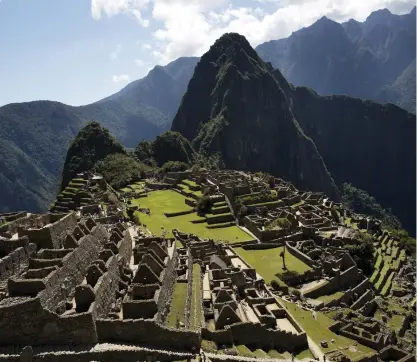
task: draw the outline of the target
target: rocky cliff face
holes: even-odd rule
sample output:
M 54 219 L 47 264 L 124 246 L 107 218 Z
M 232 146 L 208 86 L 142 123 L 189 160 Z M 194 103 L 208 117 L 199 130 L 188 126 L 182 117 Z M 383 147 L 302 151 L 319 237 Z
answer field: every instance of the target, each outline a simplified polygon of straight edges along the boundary
M 222 36 L 201 59 L 196 68 L 180 107 L 173 121 L 172 130 L 177 131 L 193 142 L 194 149 L 204 154 L 220 153 L 226 167 L 252 171 L 261 170 L 280 176 L 291 181 L 298 186 L 317 191 L 322 190 L 333 197 L 338 198 L 336 187 L 313 141 L 306 136 L 294 116 L 286 95 L 273 75 L 271 66 L 261 60 L 244 37 L 234 33 Z
M 297 87 L 287 94 L 293 105 L 294 114 L 307 136 L 314 141 L 331 174 L 339 186 L 344 182 L 349 182 L 373 195 L 384 208 L 391 208 L 393 213 L 401 220 L 404 228 L 414 235 L 416 222 L 416 211 L 415 207 L 416 197 L 416 116 L 395 105 L 389 104 L 384 105 L 373 102 L 345 96 L 337 96 L 321 97 L 306 87 Z

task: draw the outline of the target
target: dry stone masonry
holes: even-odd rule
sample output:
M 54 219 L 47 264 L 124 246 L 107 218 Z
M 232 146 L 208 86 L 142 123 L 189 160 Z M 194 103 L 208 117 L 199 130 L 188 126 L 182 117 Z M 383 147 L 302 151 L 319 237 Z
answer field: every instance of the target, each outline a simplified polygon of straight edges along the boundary
M 415 267 L 409 260 L 402 245 L 376 219 L 350 212 L 321 193 L 303 192 L 281 179 L 262 173 L 251 174 L 238 171 L 201 169 L 182 172 L 168 172 L 165 176 L 148 174 L 146 178 L 119 190 L 112 189 L 99 174 L 81 173 L 58 196 L 48 213 L 39 215 L 23 212 L 0 214 L 0 361 L 90 361 L 187 360 L 191 359 L 249 361 L 260 357 L 271 360 L 295 360 L 294 356 L 309 350 L 317 360 L 352 362 L 350 351 L 364 345 L 372 352 L 355 359 L 362 361 L 415 361 Z M 246 241 L 208 238 L 185 232 L 179 226 L 154 236 L 145 225 L 139 225 L 140 215 L 152 216 L 152 207 L 140 207 L 141 201 L 154 192 L 167 189 L 182 195 L 185 203 L 175 212 L 168 210 L 163 216 L 170 220 L 197 212 L 197 203 L 203 195 L 211 199 L 211 211 L 190 222 L 205 222 L 208 230 L 236 227 L 249 234 Z M 333 319 L 326 331 L 351 341 L 351 347 L 338 347 L 333 339 L 314 342 L 316 336 L 304 330 L 305 317 L 287 306 L 293 305 L 315 317 L 317 313 Z M 365 243 L 372 243 L 371 271 L 364 271 L 351 251 Z M 258 252 L 277 259 L 272 279 L 266 275 L 261 261 L 255 258 Z M 303 266 L 302 272 L 292 268 L 292 263 Z

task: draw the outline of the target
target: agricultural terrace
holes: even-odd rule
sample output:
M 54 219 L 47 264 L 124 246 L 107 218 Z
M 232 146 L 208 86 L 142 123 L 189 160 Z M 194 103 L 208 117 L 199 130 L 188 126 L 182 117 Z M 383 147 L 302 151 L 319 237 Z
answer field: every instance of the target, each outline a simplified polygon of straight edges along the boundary
M 354 361 L 359 359 L 367 355 L 371 355 L 377 353 L 372 349 L 362 345 L 351 339 L 333 333 L 329 328 L 335 321 L 326 316 L 321 312 L 316 311 L 314 319 L 312 312 L 299 307 L 297 304 L 278 298 L 281 303 L 290 313 L 305 331 L 310 338 L 319 346 L 321 341 L 324 340 L 329 341 L 329 347 L 330 348 L 321 348 L 323 353 L 338 348 L 343 348 L 343 352 Z M 330 342 L 333 338 L 335 343 L 330 343 Z
M 397 241 L 386 235 L 381 237 L 375 241 L 374 245 L 375 249 L 374 256 L 375 261 L 374 268 L 374 272 L 369 280 L 374 286 L 376 291 L 382 295 L 387 296 L 391 290 L 393 278 L 406 260 L 405 250 L 400 248 Z
M 167 237 L 173 237 L 172 233 L 172 229 L 177 229 L 182 232 L 187 233 L 192 233 L 202 238 L 209 238 L 217 240 L 222 240 L 228 243 L 233 243 L 247 241 L 252 239 L 252 237 L 235 225 L 216 228 L 209 228 L 205 218 L 197 215 L 189 206 L 185 204 L 185 197 L 176 191 L 170 190 L 158 190 L 148 193 L 148 197 L 143 197 L 132 200 L 132 204 L 144 208 L 148 208 L 152 211 L 150 215 L 137 211 L 136 214 L 144 225 L 154 234 L 160 236 L 165 228 L 168 232 Z M 191 213 L 185 215 L 170 217 L 165 216 L 165 213 L 181 212 L 182 211 L 190 211 Z M 191 223 L 197 219 L 200 223 Z
M 288 272 L 288 271 L 302 274 L 311 269 L 309 266 L 288 252 L 285 252 L 285 259 L 286 271 L 283 267 L 283 261 L 280 255 L 284 248 L 285 247 L 278 247 L 269 249 L 257 250 L 246 250 L 241 247 L 233 249 L 240 256 L 254 268 L 256 269 L 257 273 L 263 277 L 266 283 L 268 283 L 277 278 L 276 274 Z

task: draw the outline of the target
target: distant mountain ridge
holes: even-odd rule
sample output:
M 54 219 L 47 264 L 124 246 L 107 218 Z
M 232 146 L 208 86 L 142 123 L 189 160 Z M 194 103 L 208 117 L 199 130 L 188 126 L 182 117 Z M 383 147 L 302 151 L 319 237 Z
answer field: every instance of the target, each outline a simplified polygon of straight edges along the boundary
M 384 105 L 342 95 L 322 97 L 307 87 L 293 87 L 280 72 L 261 60 L 243 36 L 231 33 L 223 35 L 199 61 L 172 125 L 172 130 L 179 132 L 191 141 L 195 150 L 205 155 L 220 154 L 226 168 L 252 171 L 259 170 L 273 174 L 292 182 L 295 186 L 312 191 L 322 191 L 337 201 L 338 195 L 337 187 L 349 182 L 369 192 L 386 208 L 391 208 L 408 230 L 415 230 L 415 205 L 416 159 L 415 148 L 416 116 L 399 107 L 391 104 Z
M 152 139 L 170 128 L 171 122 L 180 102 L 198 59 L 191 57 L 178 59 L 164 67 L 157 66 L 144 78 L 129 84 L 118 93 L 92 104 L 80 107 L 75 107 L 52 101 L 39 101 L 8 104 L 0 108 L 0 212 L 15 210 L 41 211 L 48 209 L 57 191 L 66 154 L 71 142 L 87 121 L 96 120 L 108 129 L 124 146 L 134 148 L 141 139 Z
M 409 14 L 401 15 L 392 14 L 386 9 L 379 10 L 371 13 L 363 23 L 352 19 L 341 24 L 324 17 L 320 19 L 311 26 L 296 31 L 288 38 L 266 42 L 256 47 L 258 54 L 266 61 L 271 62 L 274 68 L 278 68 L 289 81 L 297 86 L 307 86 L 312 88 L 321 95 L 343 94 L 361 98 L 394 103 L 410 111 L 415 112 L 415 87 L 411 85 L 415 78 L 416 36 L 416 11 L 415 6 Z

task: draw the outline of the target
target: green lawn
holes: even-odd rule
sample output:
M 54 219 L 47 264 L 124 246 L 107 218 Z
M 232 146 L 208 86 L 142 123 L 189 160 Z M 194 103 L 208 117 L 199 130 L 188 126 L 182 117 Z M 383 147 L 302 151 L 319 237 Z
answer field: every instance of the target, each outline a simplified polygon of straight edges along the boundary
M 200 329 L 201 325 L 202 312 L 201 291 L 201 268 L 199 264 L 193 264 L 192 277 L 192 289 L 190 317 L 190 329 L 195 330 Z
M 188 283 L 175 283 L 174 290 L 172 298 L 171 307 L 166 323 L 167 326 L 173 328 L 177 328 L 177 323 L 181 322 L 185 324 L 185 311 L 186 307 L 187 287 Z
M 280 301 L 285 307 L 289 311 L 311 339 L 318 345 L 320 346 L 321 339 L 329 342 L 329 348 L 322 348 L 323 352 L 336 348 L 354 346 L 355 341 L 349 339 L 338 335 L 329 330 L 329 326 L 335 322 L 320 312 L 316 312 L 316 319 L 313 318 L 311 311 L 305 310 L 299 307 L 294 303 L 284 301 L 283 299 L 279 298 Z M 353 352 L 347 349 L 343 351 L 347 356 L 354 360 L 356 360 L 365 355 L 371 353 L 375 353 L 374 349 L 358 344 L 356 346 L 357 352 Z M 330 343 L 331 338 L 335 340 L 335 343 Z
M 233 243 L 252 240 L 252 237 L 235 225 L 227 227 L 215 229 L 208 229 L 206 222 L 194 224 L 190 222 L 193 220 L 202 219 L 195 213 L 173 217 L 166 217 L 163 213 L 169 213 L 183 211 L 192 209 L 184 203 L 185 197 L 177 192 L 170 190 L 153 191 L 146 197 L 132 200 L 132 204 L 152 210 L 150 216 L 140 212 L 136 212 L 142 224 L 145 224 L 148 229 L 154 234 L 160 236 L 163 230 L 162 227 L 169 231 L 167 237 L 172 237 L 171 231 L 175 228 L 182 232 L 188 233 L 192 233 L 202 238 L 211 238 L 217 240 L 223 240 L 229 243 Z
M 324 302 L 325 304 L 329 302 L 339 298 L 343 296 L 344 294 L 345 293 L 339 291 L 330 295 L 324 295 L 317 298 L 319 300 Z
M 242 248 L 235 248 L 234 250 L 245 260 L 264 278 L 266 283 L 268 283 L 277 278 L 275 274 L 284 272 L 282 260 L 280 254 L 284 247 L 279 247 L 275 248 L 262 250 L 245 250 Z M 294 271 L 301 274 L 311 269 L 310 267 L 297 258 L 292 255 L 287 251 L 285 254 L 285 263 L 288 271 Z

